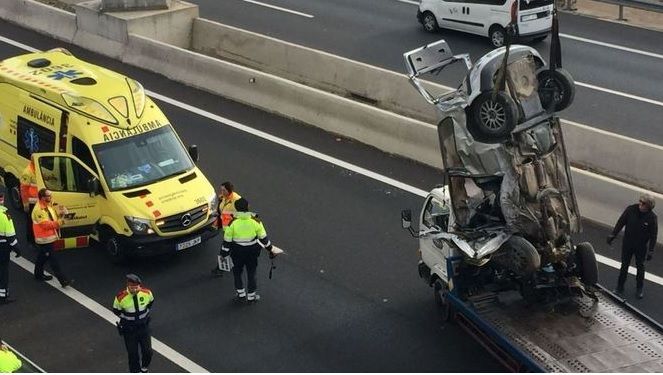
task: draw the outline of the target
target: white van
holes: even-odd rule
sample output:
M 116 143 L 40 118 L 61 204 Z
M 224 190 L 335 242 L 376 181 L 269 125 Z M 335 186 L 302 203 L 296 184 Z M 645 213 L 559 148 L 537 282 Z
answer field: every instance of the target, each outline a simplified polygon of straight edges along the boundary
M 417 14 L 417 18 L 427 32 L 437 32 L 440 28 L 451 29 L 489 37 L 495 47 L 504 46 L 506 33 L 505 28 L 512 19 L 511 12 L 517 12 L 517 37 L 532 40 L 536 42 L 544 40 L 551 29 L 552 23 L 553 0 L 421 0 Z

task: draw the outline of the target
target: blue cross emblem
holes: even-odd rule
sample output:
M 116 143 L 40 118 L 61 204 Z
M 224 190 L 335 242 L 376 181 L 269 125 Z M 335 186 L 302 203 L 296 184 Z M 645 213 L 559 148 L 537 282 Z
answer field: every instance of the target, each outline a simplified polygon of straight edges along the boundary
M 27 148 L 30 154 L 31 154 L 38 151 L 39 149 L 39 137 L 37 133 L 35 132 L 34 128 L 29 128 L 23 135 L 23 139 L 25 147 Z
M 53 74 L 46 76 L 55 80 L 60 80 L 64 78 L 68 78 L 72 79 L 78 77 L 76 76 L 80 75 L 84 73 L 77 71 L 73 69 L 71 69 L 67 71 L 55 71 L 54 74 Z

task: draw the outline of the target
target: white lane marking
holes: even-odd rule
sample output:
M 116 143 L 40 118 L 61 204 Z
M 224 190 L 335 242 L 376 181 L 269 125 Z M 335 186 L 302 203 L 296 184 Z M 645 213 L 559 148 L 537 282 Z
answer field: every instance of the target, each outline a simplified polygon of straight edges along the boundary
M 635 143 L 642 146 L 654 148 L 660 150 L 658 151 L 663 151 L 663 146 L 646 142 L 638 139 L 633 138 L 619 134 L 610 132 L 600 129 L 592 127 L 572 121 L 568 120 L 562 120 L 566 123 L 586 130 L 613 137 L 621 139 L 625 141 Z
M 596 255 L 597 261 L 617 269 L 620 269 L 621 263 L 610 258 L 597 254 Z M 663 278 L 648 272 L 645 272 L 645 279 L 657 284 L 663 285 Z M 635 267 L 630 266 L 628 270 L 629 274 L 636 275 L 637 271 Z
M 639 96 L 601 87 L 581 82 L 576 81 L 575 83 L 576 85 L 603 92 L 609 93 L 615 95 L 620 96 L 634 100 L 640 101 L 659 106 L 663 107 L 663 102 Z
M 179 101 L 148 90 L 145 90 L 149 95 L 172 105 L 242 131 L 256 136 L 326 162 L 330 163 L 392 186 L 422 197 L 426 197 L 428 192 L 410 185 L 368 170 L 366 169 L 294 143 L 239 123 Z M 613 180 L 603 176 L 577 168 L 571 167 L 573 171 L 591 176 L 600 179 L 645 192 L 646 190 L 636 186 L 629 185 L 620 181 Z M 0 37 L 4 42 L 14 45 L 21 44 L 12 40 Z M 612 267 L 619 268 L 613 264 L 600 261 L 600 262 Z M 653 282 L 663 285 L 663 282 L 660 278 Z M 660 194 L 648 192 L 656 196 L 660 196 Z M 601 257 L 615 262 L 609 258 Z
M 243 1 L 257 5 L 270 8 L 281 11 L 286 12 L 297 15 L 309 18 L 314 18 L 314 16 L 312 15 L 296 11 L 268 4 L 253 0 L 241 0 Z
M 576 36 L 562 33 L 560 33 L 560 37 L 597 45 L 620 50 L 633 53 L 656 58 L 663 59 L 663 55 L 651 52 L 640 50 L 609 43 L 594 40 Z
M 120 319 L 111 311 L 72 287 L 61 288 L 55 278 L 45 282 L 56 289 L 113 325 Z M 157 339 L 152 336 L 152 348 L 159 353 L 171 361 L 185 370 L 192 373 L 210 373 L 206 369 L 185 357 Z M 24 258 L 17 258 L 11 257 L 12 261 L 27 271 L 32 273 L 34 269 L 34 263 Z
M 11 351 L 15 353 L 25 361 L 26 361 L 35 369 L 39 372 L 41 373 L 45 373 L 47 372 L 37 365 L 26 356 L 4 341 L 2 341 L 2 344 L 6 345 Z M 26 369 L 22 368 L 20 368 L 24 371 Z
M 13 40 L 7 38 L 3 36 L 0 36 L 0 41 L 4 42 L 4 43 L 12 45 L 18 48 L 32 52 L 36 52 L 41 51 L 35 48 Z

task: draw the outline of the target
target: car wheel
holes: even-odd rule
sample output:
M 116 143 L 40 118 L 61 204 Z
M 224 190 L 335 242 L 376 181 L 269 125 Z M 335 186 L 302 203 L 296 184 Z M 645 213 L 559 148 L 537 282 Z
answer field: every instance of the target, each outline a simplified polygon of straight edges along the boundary
M 496 25 L 491 28 L 489 32 L 489 37 L 493 46 L 498 48 L 503 46 L 505 45 L 506 37 L 506 33 L 504 28 L 500 26 Z
M 110 230 L 106 230 L 102 240 L 104 248 L 106 252 L 110 259 L 111 263 L 116 264 L 120 264 L 126 261 L 126 253 L 123 248 L 118 237 Z
M 593 286 L 598 282 L 598 267 L 593 246 L 588 242 L 584 242 L 577 245 L 575 249 L 576 251 L 576 255 L 579 271 L 579 276 L 582 282 L 586 285 Z
M 561 111 L 570 106 L 573 101 L 575 94 L 575 88 L 574 81 L 570 73 L 563 68 L 559 68 L 552 70 L 545 68 L 537 72 L 537 78 L 539 85 L 538 91 L 542 106 L 547 110 Z
M 9 196 L 11 207 L 23 213 L 24 209 L 20 193 L 20 186 L 18 180 L 13 177 L 8 175 L 5 180 L 6 184 L 7 195 Z
M 437 22 L 436 18 L 433 13 L 427 11 L 423 14 L 422 19 L 422 24 L 425 31 L 432 33 L 439 31 L 439 26 Z
M 510 96 L 502 91 L 498 91 L 494 99 L 491 91 L 480 94 L 467 109 L 467 128 L 471 135 L 478 141 L 486 143 L 500 143 L 505 141 L 515 127 L 518 119 L 518 109 L 516 104 Z
M 447 284 L 438 279 L 435 282 L 433 286 L 434 292 L 434 298 L 440 320 L 443 323 L 449 322 L 452 317 L 452 308 L 446 296 L 447 291 L 448 293 L 448 288 Z

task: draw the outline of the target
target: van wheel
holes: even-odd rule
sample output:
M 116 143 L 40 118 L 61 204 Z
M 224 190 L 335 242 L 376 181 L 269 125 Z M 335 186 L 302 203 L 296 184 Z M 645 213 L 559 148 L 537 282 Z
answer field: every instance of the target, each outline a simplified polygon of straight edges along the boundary
M 497 25 L 493 25 L 489 31 L 489 37 L 493 46 L 496 47 L 501 47 L 505 45 L 506 38 L 506 34 L 505 29 L 501 26 Z
M 576 258 L 579 268 L 580 279 L 585 285 L 592 286 L 598 282 L 598 267 L 593 246 L 588 242 L 584 242 L 576 245 Z
M 123 248 L 119 239 L 111 230 L 106 230 L 102 238 L 102 244 L 104 248 L 110 259 L 111 263 L 116 264 L 120 264 L 127 260 L 126 253 Z
M 452 308 L 447 298 L 446 299 L 446 294 L 448 291 L 448 285 L 440 280 L 439 279 L 435 281 L 433 286 L 434 292 L 434 298 L 438 313 L 441 323 L 445 323 L 450 321 L 452 317 Z
M 432 13 L 428 11 L 423 13 L 422 19 L 422 23 L 424 30 L 430 33 L 434 33 L 439 31 L 439 26 L 437 22 L 436 18 L 433 13 Z
M 562 68 L 557 68 L 552 71 L 550 69 L 544 68 L 537 73 L 537 78 L 539 85 L 538 92 L 543 108 L 547 110 L 561 111 L 570 106 L 573 101 L 575 94 L 575 87 L 573 78 L 568 71 Z
M 502 91 L 498 91 L 494 100 L 492 91 L 487 91 L 478 96 L 467 109 L 467 128 L 471 135 L 478 141 L 486 143 L 500 143 L 505 141 L 516 126 L 518 118 L 518 109 L 516 104 L 508 94 Z
M 9 174 L 5 179 L 7 194 L 9 196 L 11 207 L 22 212 L 24 209 L 21 198 L 20 193 L 20 188 L 18 180 Z

